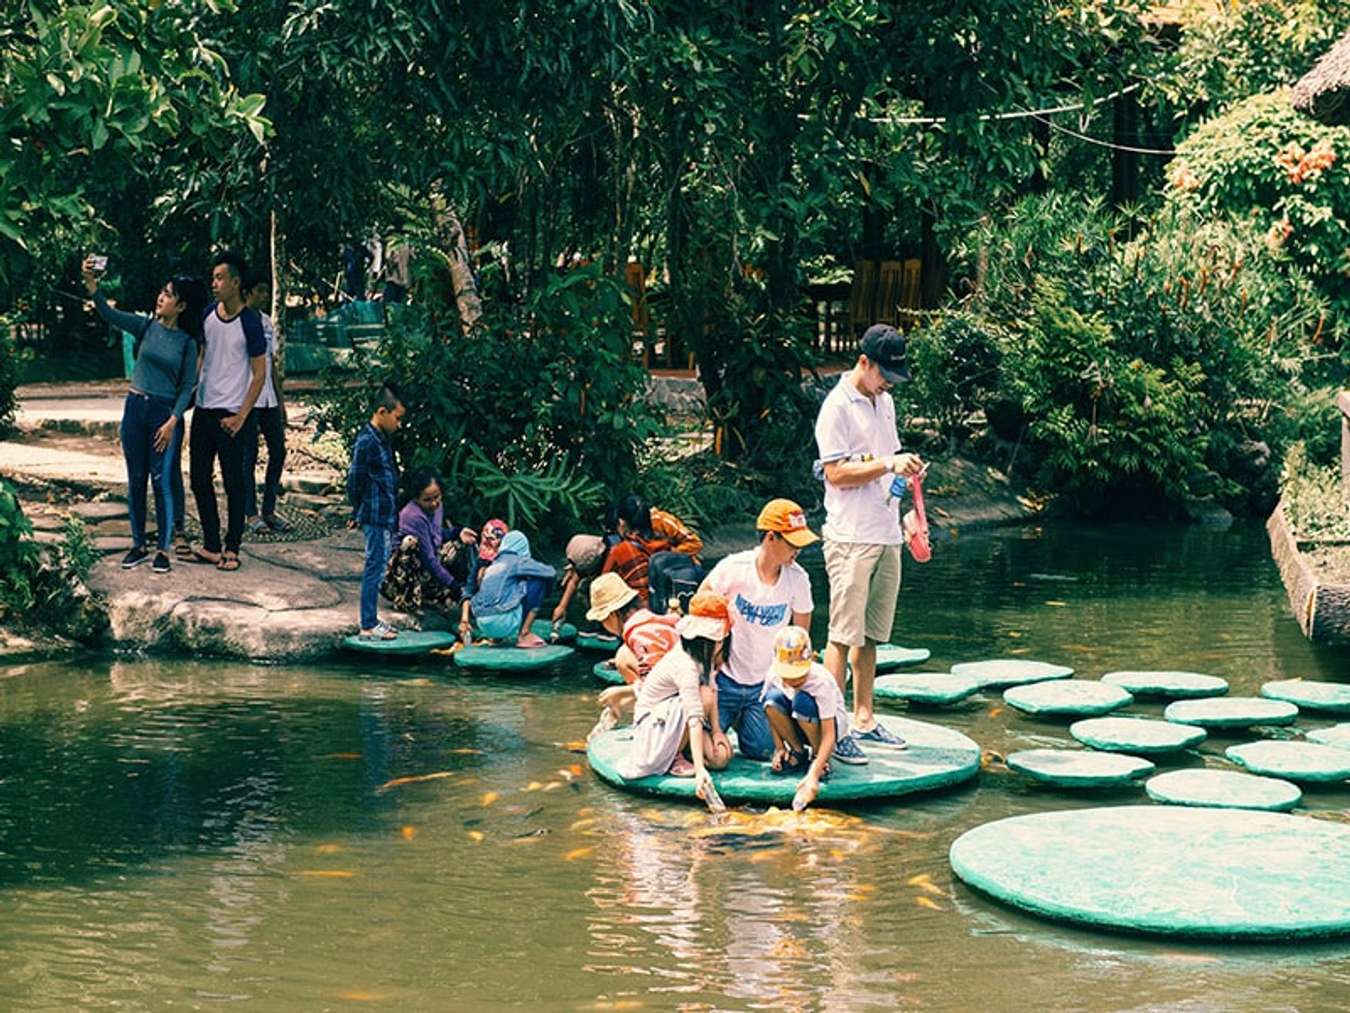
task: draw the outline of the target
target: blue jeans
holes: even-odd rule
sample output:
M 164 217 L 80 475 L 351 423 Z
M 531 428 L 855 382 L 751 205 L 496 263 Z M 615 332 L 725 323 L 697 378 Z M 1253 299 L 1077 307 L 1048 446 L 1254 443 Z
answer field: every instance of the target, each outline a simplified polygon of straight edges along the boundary
M 376 626 L 378 597 L 389 556 L 391 530 L 371 525 L 362 525 L 365 536 L 365 557 L 360 596 L 360 629 L 367 630 Z
M 153 488 L 156 512 L 158 549 L 166 551 L 171 547 L 176 514 L 182 505 L 174 500 L 171 471 L 182 437 L 182 425 L 176 426 L 168 446 L 162 452 L 154 449 L 155 433 L 172 415 L 173 402 L 169 399 L 132 392 L 126 397 L 120 431 L 120 436 L 128 477 L 128 505 L 133 545 L 142 549 L 146 542 L 147 502 L 146 482 L 148 478 Z
M 723 732 L 736 730 L 741 754 L 749 759 L 767 761 L 772 757 L 773 741 L 761 697 L 764 688 L 762 683 L 750 686 L 737 683 L 724 673 L 719 672 L 716 677 L 719 723 Z
M 820 719 L 817 701 L 809 694 L 799 690 L 790 699 L 782 689 L 775 686 L 766 691 L 763 701 L 765 708 L 772 707 L 794 719 L 798 722 L 807 721 L 819 723 Z

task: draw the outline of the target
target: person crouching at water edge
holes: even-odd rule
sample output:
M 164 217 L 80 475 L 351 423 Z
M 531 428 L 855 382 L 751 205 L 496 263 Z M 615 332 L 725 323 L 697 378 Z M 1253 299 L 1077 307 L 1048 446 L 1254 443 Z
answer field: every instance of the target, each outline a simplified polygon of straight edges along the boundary
M 615 666 L 626 684 L 608 688 L 599 695 L 599 702 L 606 710 L 601 719 L 603 726 L 612 727 L 628 702 L 635 699 L 641 681 L 662 658 L 678 644 L 680 638 L 677 629 L 678 614 L 657 615 L 642 605 L 636 589 L 630 587 L 616 573 L 607 573 L 596 578 L 590 590 L 591 609 L 585 614 L 588 620 L 600 623 L 606 632 L 621 638 L 622 642 L 615 656 Z
M 497 640 L 514 640 L 517 648 L 537 648 L 545 646 L 547 642 L 531 631 L 531 626 L 556 576 L 555 567 L 532 560 L 528 538 L 523 532 L 511 530 L 502 538 L 495 558 L 482 574 L 478 590 L 471 600 L 471 614 L 476 618 L 480 632 L 486 638 Z
M 811 640 L 807 629 L 789 625 L 778 632 L 773 643 L 774 658 L 765 690 L 763 705 L 774 740 L 771 772 L 781 775 L 804 775 L 798 784 L 794 808 L 802 808 L 817 797 L 821 781 L 829 775 L 829 760 L 838 742 L 849 737 L 849 717 L 843 695 L 829 670 L 814 660 Z
M 399 514 L 393 550 L 381 589 L 383 596 L 400 611 L 414 613 L 434 610 L 449 618 L 455 617 L 472 562 L 471 551 L 478 535 L 470 528 L 447 524 L 444 514 L 442 484 L 435 472 L 424 469 L 412 475 L 408 483 L 409 499 Z
M 716 710 L 716 695 L 710 680 L 720 664 L 731 631 L 727 599 L 716 593 L 700 591 L 691 601 L 688 614 L 679 619 L 675 627 L 681 643 L 667 653 L 642 681 L 637 696 L 631 749 L 619 772 L 628 780 L 655 775 L 694 776 L 699 797 L 707 801 L 716 796 L 708 771 L 724 769 L 732 758 L 725 739 L 716 745 L 711 738 L 711 720 Z

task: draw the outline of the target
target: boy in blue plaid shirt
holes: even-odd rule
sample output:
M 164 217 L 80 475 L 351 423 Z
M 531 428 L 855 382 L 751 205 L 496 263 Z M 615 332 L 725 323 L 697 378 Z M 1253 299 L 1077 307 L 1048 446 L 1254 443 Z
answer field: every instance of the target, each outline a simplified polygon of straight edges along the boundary
M 347 492 L 353 513 L 348 527 L 361 526 L 365 536 L 365 558 L 360 599 L 360 638 L 364 640 L 393 640 L 399 634 L 392 626 L 377 619 L 378 595 L 390 553 L 390 537 L 397 524 L 397 495 L 398 475 L 389 438 L 398 429 L 405 414 L 405 407 L 395 389 L 387 382 L 377 391 L 371 421 L 359 433 L 353 447 L 347 479 Z

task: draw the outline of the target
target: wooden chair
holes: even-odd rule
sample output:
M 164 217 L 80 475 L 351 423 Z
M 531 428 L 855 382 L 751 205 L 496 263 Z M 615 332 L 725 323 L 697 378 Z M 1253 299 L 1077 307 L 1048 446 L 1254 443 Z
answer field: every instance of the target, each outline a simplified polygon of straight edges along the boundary
M 883 323 L 894 326 L 898 323 L 902 286 L 902 266 L 900 261 L 883 261 L 880 265 L 876 301 L 873 312 L 873 323 Z
M 625 275 L 625 283 L 631 299 L 631 323 L 633 337 L 641 339 L 643 350 L 643 367 L 649 367 L 651 347 L 650 336 L 650 316 L 647 305 L 645 286 L 646 272 L 642 265 L 634 260 L 626 264 Z
M 872 315 L 874 311 L 877 282 L 877 262 L 864 260 L 856 262 L 853 276 L 849 300 L 849 337 L 850 344 L 857 341 L 863 331 L 874 322 Z
M 921 260 L 917 258 L 911 258 L 904 261 L 903 268 L 903 282 L 900 300 L 900 305 L 905 310 L 913 311 L 919 309 L 922 304 L 921 273 Z M 916 313 L 901 313 L 901 319 L 906 327 L 912 326 L 917 320 Z

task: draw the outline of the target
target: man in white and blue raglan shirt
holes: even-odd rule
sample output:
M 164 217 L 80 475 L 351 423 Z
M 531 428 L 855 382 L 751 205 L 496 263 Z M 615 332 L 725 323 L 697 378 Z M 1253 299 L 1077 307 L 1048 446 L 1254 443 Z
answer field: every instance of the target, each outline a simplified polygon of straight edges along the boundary
M 889 496 L 893 475 L 915 476 L 924 466 L 919 456 L 901 452 L 891 387 L 908 380 L 905 337 L 888 325 L 876 324 L 864 331 L 856 364 L 824 399 L 816 421 L 815 436 L 824 474 L 826 519 L 822 529 L 824 558 L 830 591 L 828 642 L 824 663 L 844 691 L 847 664 L 851 659 L 853 675 L 853 736 L 858 740 L 898 747 L 905 743 L 874 719 L 873 700 L 877 645 L 890 639 L 901 578 L 902 532 L 898 506 Z
M 244 525 L 244 455 L 249 417 L 264 384 L 267 343 L 260 315 L 245 305 L 242 293 L 244 262 L 235 254 L 226 251 L 215 258 L 212 270 L 212 291 L 217 301 L 209 307 L 203 318 L 203 356 L 189 444 L 191 484 L 203 533 L 203 546 L 195 552 L 199 559 L 215 563 L 221 570 L 237 570 Z M 214 488 L 214 466 L 218 456 L 227 500 L 227 528 L 222 552 L 218 506 Z

